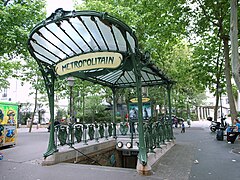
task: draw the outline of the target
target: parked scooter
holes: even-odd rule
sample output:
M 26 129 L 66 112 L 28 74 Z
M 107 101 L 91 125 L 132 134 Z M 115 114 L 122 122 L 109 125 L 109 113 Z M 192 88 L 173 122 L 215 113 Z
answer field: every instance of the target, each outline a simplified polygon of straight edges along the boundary
M 213 121 L 212 117 L 208 117 L 207 120 L 211 121 L 211 125 L 209 127 L 212 132 L 216 132 L 216 131 L 221 129 L 222 130 L 226 130 L 227 126 L 227 125 L 226 121 L 225 123 L 223 122 L 227 119 L 222 117 L 221 120 L 221 122 L 219 122 Z

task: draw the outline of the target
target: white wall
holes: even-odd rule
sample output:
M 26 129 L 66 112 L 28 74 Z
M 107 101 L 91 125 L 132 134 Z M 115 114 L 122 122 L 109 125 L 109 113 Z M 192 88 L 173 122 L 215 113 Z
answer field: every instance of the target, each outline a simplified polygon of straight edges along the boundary
M 28 103 L 32 105 L 31 107 L 31 111 L 33 111 L 34 107 L 34 102 L 35 104 L 34 98 L 34 94 L 30 95 L 29 94 L 34 91 L 33 90 L 30 84 L 31 83 L 26 83 L 22 84 L 21 81 L 20 81 L 13 78 L 8 80 L 10 84 L 9 88 L 7 90 L 7 97 L 2 97 L 4 92 L 5 91 L 0 92 L 0 101 L 3 102 L 11 102 L 20 104 L 23 103 Z M 67 99 L 62 99 L 64 100 L 60 100 L 57 102 L 60 108 L 67 109 L 69 103 Z M 47 112 L 44 115 L 44 117 L 47 123 L 49 123 L 48 122 L 50 118 L 50 114 L 48 105 L 44 105 L 41 109 L 43 109 Z M 37 115 L 34 116 L 37 117 Z M 55 112 L 56 114 L 56 109 Z M 36 120 L 37 122 L 37 119 Z

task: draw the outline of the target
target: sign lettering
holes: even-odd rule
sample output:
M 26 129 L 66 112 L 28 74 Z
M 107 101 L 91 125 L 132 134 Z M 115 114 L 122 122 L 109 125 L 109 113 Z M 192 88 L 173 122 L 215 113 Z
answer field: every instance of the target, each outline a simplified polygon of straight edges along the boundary
M 64 75 L 69 73 L 78 71 L 95 69 L 102 68 L 109 68 L 113 69 L 118 67 L 121 64 L 122 60 L 122 56 L 120 53 L 108 52 L 97 52 L 95 53 L 90 53 L 73 57 L 57 64 L 55 69 L 58 75 Z

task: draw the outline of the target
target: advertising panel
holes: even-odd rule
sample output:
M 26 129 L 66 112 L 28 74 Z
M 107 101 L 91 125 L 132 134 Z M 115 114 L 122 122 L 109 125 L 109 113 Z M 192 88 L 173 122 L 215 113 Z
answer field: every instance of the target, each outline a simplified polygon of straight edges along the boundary
M 146 103 L 142 103 L 143 119 L 146 120 L 150 119 L 151 117 L 152 111 L 151 106 L 151 102 L 144 102 Z M 130 103 L 129 106 L 129 119 L 132 120 L 138 120 L 138 104 L 136 103 Z
M 13 103 L 4 102 L 0 102 L 0 147 L 2 146 L 15 144 L 17 131 L 16 128 L 17 124 L 18 112 L 18 105 Z

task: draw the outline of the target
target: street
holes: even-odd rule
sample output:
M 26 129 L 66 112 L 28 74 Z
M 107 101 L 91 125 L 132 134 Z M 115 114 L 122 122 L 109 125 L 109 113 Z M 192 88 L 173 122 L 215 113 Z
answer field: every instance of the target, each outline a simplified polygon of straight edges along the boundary
M 45 132 L 41 130 L 38 131 L 40 132 L 36 131 L 31 133 L 25 132 L 19 132 L 17 137 L 16 146 L 7 148 L 5 148 L 1 151 L 4 155 L 4 160 L 20 163 L 31 162 L 29 161 L 42 159 L 43 156 L 42 156 L 45 151 L 46 151 L 48 143 L 49 133 L 47 133 L 47 129 Z
M 97 166 L 63 163 L 51 166 L 42 166 L 40 165 L 43 153 L 46 151 L 48 142 L 49 133 L 45 130 L 35 130 L 31 133 L 19 129 L 17 145 L 13 147 L 0 149 L 0 152 L 4 155 L 3 160 L 0 160 L 0 180 L 13 180 L 17 179 L 28 180 L 41 180 L 56 179 L 63 180 L 70 179 L 93 180 L 97 179 L 102 180 L 111 180 L 109 179 L 122 180 L 126 179 L 131 180 L 139 179 L 138 180 L 146 179 L 153 180 L 157 179 L 162 180 L 166 179 L 171 180 L 217 180 L 224 180 L 229 179 L 234 180 L 238 180 L 240 175 L 238 172 L 240 168 L 240 140 L 236 140 L 235 144 L 229 144 L 225 141 L 216 141 L 216 133 L 211 133 L 208 127 L 211 123 L 207 121 L 199 121 L 197 122 L 193 122 L 191 128 L 186 128 L 186 132 L 182 134 L 180 128 L 174 129 L 174 134 L 176 138 L 176 145 L 164 155 L 153 169 L 153 175 L 149 176 L 142 176 L 138 175 L 135 169 L 114 168 L 110 167 Z

